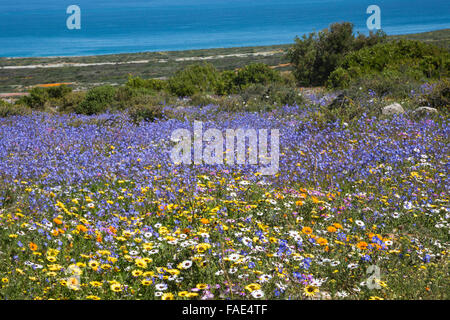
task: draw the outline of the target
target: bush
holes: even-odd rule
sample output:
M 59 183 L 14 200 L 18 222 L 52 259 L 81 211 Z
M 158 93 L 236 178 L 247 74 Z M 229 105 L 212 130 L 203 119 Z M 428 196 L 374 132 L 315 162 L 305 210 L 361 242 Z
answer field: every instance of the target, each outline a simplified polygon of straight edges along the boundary
M 325 107 L 321 106 L 316 110 L 308 113 L 307 118 L 314 123 L 314 126 L 321 129 L 325 128 L 328 124 L 338 122 L 345 122 L 349 124 L 360 119 L 363 114 L 368 114 L 371 116 L 378 116 L 380 112 L 378 107 L 371 108 L 365 107 L 358 103 L 351 103 L 344 108 L 331 109 L 333 108 Z
M 335 23 L 331 25 L 329 29 L 325 29 L 319 32 L 310 33 L 308 36 L 304 35 L 301 39 L 296 37 L 294 46 L 290 48 L 288 55 L 289 59 L 294 66 L 294 75 L 299 85 L 306 86 L 319 86 L 324 85 L 330 75 L 337 67 L 341 62 L 346 54 L 353 51 L 385 41 L 386 36 L 383 32 L 371 33 L 369 37 L 360 34 L 355 38 L 353 31 L 353 24 L 347 22 L 342 23 Z
M 161 91 L 166 89 L 167 87 L 167 81 L 159 79 L 143 79 L 139 77 L 133 77 L 130 75 L 127 82 L 126 82 L 125 86 L 129 88 L 142 88 L 149 89 L 155 91 Z
M 146 88 L 141 87 L 137 87 L 121 86 L 116 91 L 115 99 L 117 103 L 118 108 L 123 110 L 131 106 L 135 100 L 144 99 L 149 96 L 154 96 L 155 94 L 154 90 Z
M 21 97 L 18 101 L 17 104 L 22 104 L 30 108 L 35 109 L 44 109 L 45 103 L 48 101 L 49 97 L 47 90 L 44 88 L 39 87 L 35 87 L 30 90 L 30 91 L 28 96 Z
M 288 71 L 285 71 L 280 73 L 282 81 L 282 82 L 285 86 L 292 87 L 296 87 L 296 79 L 292 72 Z
M 194 106 L 205 106 L 213 104 L 217 102 L 216 100 L 212 98 L 207 95 L 197 93 L 190 97 L 190 103 Z
M 128 109 L 129 116 L 134 121 L 132 122 L 138 123 L 142 121 L 150 121 L 150 122 L 163 118 L 163 106 L 159 105 L 136 105 Z
M 373 96 L 381 97 L 402 98 L 408 98 L 413 90 L 417 90 L 420 86 L 420 81 L 419 81 L 407 74 L 404 74 L 390 70 L 386 70 L 385 72 L 377 74 L 367 75 L 351 81 L 351 83 L 344 91 L 349 96 L 354 96 L 356 92 L 363 92 L 366 94 L 370 92 Z
M 394 75 L 397 79 L 400 75 L 415 80 L 438 78 L 448 76 L 448 71 L 450 67 L 450 53 L 438 47 L 417 41 L 404 40 L 378 44 L 374 46 L 365 48 L 347 55 L 340 63 L 340 67 L 330 74 L 327 86 L 337 88 L 344 88 L 349 86 L 353 80 L 369 75 L 378 74 L 383 74 L 387 77 Z
M 72 92 L 72 88 L 67 86 L 68 85 L 59 85 L 61 86 L 46 88 L 49 98 L 56 99 L 64 98 L 66 96 L 70 93 Z
M 326 84 L 327 87 L 337 89 L 341 89 L 349 87 L 352 80 L 351 74 L 341 67 L 339 67 L 330 74 Z
M 112 105 L 115 99 L 116 91 L 114 87 L 107 85 L 93 88 L 88 91 L 83 101 L 75 107 L 75 112 L 81 114 L 91 115 L 106 112 Z
M 221 97 L 217 103 L 219 107 L 218 106 L 218 111 L 231 113 L 240 112 L 245 110 L 245 104 L 242 97 L 239 95 L 233 95 L 235 96 L 231 96 Z
M 294 88 L 289 87 L 279 84 L 272 84 L 267 86 L 260 84 L 255 84 L 246 88 L 241 94 L 243 99 L 246 104 L 266 106 L 275 107 L 273 106 L 288 105 L 293 105 L 302 103 L 304 99 L 303 98 L 299 91 Z
M 43 110 L 46 106 L 47 102 L 51 104 L 54 100 L 61 99 L 68 95 L 68 94 L 72 92 L 72 88 L 65 85 L 60 86 L 47 88 L 39 87 L 35 87 L 31 89 L 28 96 L 25 96 L 18 100 L 18 104 L 21 104 L 33 109 L 38 109 Z
M 221 73 L 221 79 L 220 84 L 217 89 L 216 92 L 217 94 L 222 95 L 230 94 L 238 92 L 239 90 L 238 86 L 237 86 L 235 81 L 236 77 L 236 72 L 231 70 L 226 70 Z
M 435 108 L 442 111 L 447 112 L 449 111 L 450 101 L 450 82 L 449 78 L 446 78 L 433 85 L 431 92 L 421 95 L 421 99 L 424 105 Z
M 269 98 L 267 98 L 268 102 L 278 105 L 289 105 L 291 106 L 300 104 L 304 102 L 303 98 L 299 91 L 291 87 L 286 86 L 277 84 L 271 84 L 267 89 L 266 93 Z
M 179 97 L 184 97 L 191 96 L 197 93 L 214 93 L 220 90 L 223 86 L 220 73 L 217 71 L 213 65 L 206 63 L 202 65 L 192 65 L 178 72 L 168 80 L 168 88 L 171 93 Z
M 64 112 L 71 113 L 75 112 L 77 106 L 82 103 L 85 98 L 86 94 L 85 92 L 70 92 L 70 93 L 66 95 L 58 101 L 60 106 L 59 111 Z
M 12 116 L 17 116 L 30 114 L 31 113 L 31 109 L 25 106 L 21 105 L 12 105 L 3 101 L 4 100 L 0 100 L 0 118 L 4 118 Z
M 238 71 L 235 75 L 233 80 L 234 86 L 242 90 L 252 85 L 266 85 L 272 83 L 281 83 L 282 79 L 280 74 L 265 64 L 261 63 L 255 63 L 246 66 Z
M 160 93 L 161 94 L 153 95 L 142 95 L 134 97 L 128 102 L 127 108 L 132 107 L 138 105 L 161 106 L 162 106 L 173 103 L 174 102 L 172 97 L 168 94 Z

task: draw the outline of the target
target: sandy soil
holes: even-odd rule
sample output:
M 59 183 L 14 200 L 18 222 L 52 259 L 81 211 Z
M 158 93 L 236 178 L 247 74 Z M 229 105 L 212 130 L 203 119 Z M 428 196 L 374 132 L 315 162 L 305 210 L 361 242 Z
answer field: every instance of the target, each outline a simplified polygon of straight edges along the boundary
M 16 66 L 8 66 L 0 67 L 0 69 L 8 70 L 21 69 L 53 68 L 68 67 L 88 67 L 93 66 L 112 65 L 135 64 L 145 64 L 150 62 L 152 60 L 135 60 L 137 61 L 117 62 L 88 63 L 66 63 L 44 64 L 39 64 Z M 174 60 L 178 62 L 187 61 L 203 61 L 208 60 L 221 59 L 231 57 L 238 57 L 261 56 L 270 56 L 281 52 L 283 51 L 268 51 L 264 52 L 260 52 L 239 54 L 219 55 L 210 56 L 202 57 L 189 57 L 177 58 Z M 166 59 L 161 59 L 157 61 L 160 63 L 166 63 L 170 61 Z

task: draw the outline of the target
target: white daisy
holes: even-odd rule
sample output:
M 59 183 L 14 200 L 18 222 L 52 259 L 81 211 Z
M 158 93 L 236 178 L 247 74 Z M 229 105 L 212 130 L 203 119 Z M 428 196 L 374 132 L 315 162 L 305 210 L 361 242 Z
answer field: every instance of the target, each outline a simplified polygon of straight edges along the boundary
M 363 221 L 359 220 L 355 220 L 355 222 L 358 226 L 363 227 L 365 226 L 365 223 Z
M 265 297 L 264 296 L 264 292 L 261 290 L 256 290 L 251 293 L 252 297 L 257 299 Z
M 167 290 L 168 286 L 166 284 L 162 283 L 160 284 L 155 285 L 155 289 L 160 290 L 158 291 L 163 291 Z
M 193 264 L 194 263 L 190 260 L 186 260 L 181 263 L 181 267 L 184 269 L 189 269 Z
M 270 281 L 268 280 L 272 279 L 272 276 L 268 274 L 264 274 L 259 277 L 260 282 L 264 283 L 265 282 Z
M 147 239 L 152 237 L 152 233 L 150 232 L 146 232 L 145 234 L 144 232 L 144 237 L 147 238 Z

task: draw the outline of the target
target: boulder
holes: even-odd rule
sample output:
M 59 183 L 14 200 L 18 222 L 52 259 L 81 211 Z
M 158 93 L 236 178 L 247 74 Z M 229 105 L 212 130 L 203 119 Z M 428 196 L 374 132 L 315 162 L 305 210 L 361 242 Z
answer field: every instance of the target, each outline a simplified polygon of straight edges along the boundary
M 439 113 L 437 109 L 430 107 L 418 107 L 414 112 L 415 115 L 424 116 L 422 115 L 437 114 Z
M 404 109 L 403 108 L 399 103 L 394 103 L 392 104 L 387 106 L 382 109 L 382 114 L 384 115 L 388 115 L 401 114 L 405 113 Z
M 349 98 L 345 95 L 346 94 L 340 93 L 328 106 L 328 108 L 332 110 L 341 108 L 349 104 L 350 102 Z

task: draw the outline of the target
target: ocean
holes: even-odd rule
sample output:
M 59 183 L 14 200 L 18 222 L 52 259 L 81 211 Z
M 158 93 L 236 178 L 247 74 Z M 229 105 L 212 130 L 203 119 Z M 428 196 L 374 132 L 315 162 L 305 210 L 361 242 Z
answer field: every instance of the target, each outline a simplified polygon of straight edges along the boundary
M 323 29 L 333 22 L 349 21 L 355 24 L 355 30 L 367 34 L 366 21 L 370 15 L 365 12 L 370 5 L 378 5 L 381 10 L 381 27 L 387 34 L 400 34 L 430 31 L 450 27 L 450 0 L 335 0 L 133 0 L 0 0 L 0 57 L 69 56 L 175 50 L 279 44 L 292 43 L 295 36 Z M 65 24 L 70 15 L 65 12 L 70 5 L 77 5 L 81 10 L 81 29 L 69 30 Z

